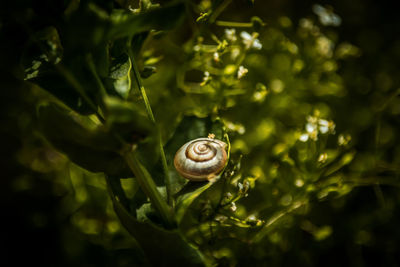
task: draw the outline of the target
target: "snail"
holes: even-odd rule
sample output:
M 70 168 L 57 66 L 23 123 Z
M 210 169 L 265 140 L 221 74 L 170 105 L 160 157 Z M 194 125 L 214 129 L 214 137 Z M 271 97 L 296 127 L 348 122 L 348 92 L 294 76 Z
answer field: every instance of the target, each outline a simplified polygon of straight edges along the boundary
M 199 138 L 188 142 L 181 147 L 177 152 L 174 159 L 174 166 L 181 176 L 192 181 L 203 181 L 210 180 L 218 175 L 224 168 L 227 162 L 227 154 L 225 149 L 227 145 L 225 142 L 211 138 Z

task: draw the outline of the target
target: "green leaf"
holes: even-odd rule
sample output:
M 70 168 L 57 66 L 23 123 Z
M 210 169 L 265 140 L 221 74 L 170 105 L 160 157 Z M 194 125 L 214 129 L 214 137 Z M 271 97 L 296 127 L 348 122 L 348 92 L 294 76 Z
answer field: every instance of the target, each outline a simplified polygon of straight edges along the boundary
M 175 209 L 176 219 L 179 225 L 182 220 L 187 210 L 196 198 L 197 198 L 206 190 L 211 187 L 213 183 L 211 182 L 205 181 L 207 182 L 190 182 L 186 184 L 180 192 L 176 195 L 177 199 L 177 204 Z
M 118 175 L 122 177 L 128 177 L 132 175 L 129 169 L 121 158 L 118 152 L 121 147 L 120 143 L 110 134 L 100 127 L 90 128 L 87 122 L 87 117 L 81 117 L 66 109 L 54 104 L 50 104 L 45 106 L 41 106 L 38 111 L 39 126 L 41 131 L 54 147 L 67 155 L 72 161 L 86 169 L 93 172 L 104 172 L 111 175 Z
M 181 193 L 178 194 L 176 209 L 176 216 L 179 228 L 189 240 L 195 241 L 199 233 L 199 226 L 204 223 L 208 225 L 215 214 L 215 210 L 219 204 L 223 194 L 226 181 L 222 178 L 213 183 L 211 182 L 199 185 L 192 185 L 192 182 L 185 186 Z M 209 226 L 205 228 L 209 229 Z
M 36 77 L 44 70 L 53 64 L 57 64 L 61 61 L 63 52 L 63 48 L 57 30 L 53 27 L 47 27 L 39 31 L 32 34 L 30 42 L 26 45 L 22 54 L 21 59 L 21 63 L 24 69 L 25 73 L 25 80 L 31 79 Z
M 131 36 L 137 33 L 142 32 L 148 31 L 153 29 L 162 30 L 169 30 L 177 26 L 182 20 L 185 11 L 185 7 L 183 3 L 175 4 L 155 9 L 136 15 L 130 14 L 130 16 L 127 16 L 125 20 L 121 20 L 113 24 L 109 32 L 108 38 L 119 38 L 127 36 Z
M 83 98 L 67 80 L 65 77 L 58 72 L 54 70 L 50 70 L 30 80 L 32 82 L 33 82 L 56 97 L 65 104 L 72 109 L 84 115 L 88 115 L 94 113 L 93 109 Z
M 178 264 L 184 266 L 204 266 L 202 256 L 199 251 L 198 251 L 188 244 L 177 230 L 165 230 L 156 226 L 149 221 L 138 221 L 133 215 L 129 213 L 125 206 L 122 204 L 121 199 L 125 199 L 124 195 L 121 195 L 120 185 L 113 179 L 109 179 L 107 176 L 107 182 L 111 199 L 113 203 L 115 211 L 123 225 L 128 231 L 138 242 L 142 248 L 150 263 L 155 266 L 172 266 Z M 146 208 L 141 210 L 141 218 L 146 218 L 145 214 Z
M 85 64 L 82 64 L 82 58 L 76 55 L 64 55 L 63 50 L 58 32 L 54 27 L 47 27 L 31 35 L 30 41 L 25 47 L 24 51 L 21 57 L 21 63 L 25 72 L 25 79 L 38 85 L 55 96 L 71 108 L 83 114 L 90 114 L 94 112 L 93 108 L 86 102 L 78 91 L 75 84 L 69 79 L 72 75 L 74 80 L 79 81 L 83 86 L 85 93 L 90 95 L 92 99 L 94 96 L 91 81 L 85 68 Z M 64 67 L 69 66 L 74 72 Z M 65 75 L 67 72 L 70 76 Z M 61 70 L 65 70 L 63 73 Z
M 122 100 L 120 98 L 108 96 L 104 98 L 104 102 L 107 116 L 106 125 L 109 131 L 118 133 L 127 143 L 137 143 L 138 139 L 142 139 L 138 145 L 136 151 L 140 160 L 147 170 L 149 170 L 153 179 L 159 184 L 154 174 L 162 170 L 162 167 L 159 168 L 155 165 L 159 158 L 159 152 L 157 148 L 155 133 L 156 135 L 156 130 L 155 126 L 148 118 L 145 111 L 133 103 Z
M 94 65 L 96 66 L 96 70 L 98 74 L 100 77 L 104 78 L 108 77 L 110 65 L 109 59 L 110 57 L 109 49 L 109 45 L 107 44 L 102 44 L 104 45 L 100 45 L 93 50 L 93 57 Z
M 88 51 L 97 46 L 108 41 L 130 36 L 155 29 L 158 30 L 169 30 L 177 26 L 182 20 L 185 9 L 184 3 L 179 3 L 159 8 L 152 9 L 148 11 L 138 14 L 129 11 L 115 10 L 111 13 L 92 3 L 80 5 L 79 9 L 72 13 L 67 21 L 65 29 L 65 47 L 74 51 Z
M 105 42 L 107 34 L 111 24 L 109 15 L 106 10 L 104 10 L 92 3 L 81 3 L 77 9 L 68 16 L 65 22 L 65 26 L 63 29 L 63 44 L 66 49 L 71 50 L 71 54 L 89 51 L 94 47 Z
M 113 87 L 114 89 L 122 98 L 127 99 L 129 95 L 131 88 L 131 82 L 130 73 L 132 66 L 130 59 L 128 55 L 124 53 L 125 54 L 122 54 L 111 62 L 111 67 L 109 76 L 113 81 Z
M 155 73 L 156 73 L 156 67 L 152 66 L 144 66 L 142 71 L 140 73 L 141 78 L 145 79 L 148 78 Z
M 131 44 L 131 49 L 133 52 L 134 58 L 138 58 L 142 47 L 149 34 L 149 32 L 142 32 L 137 34 L 136 34 L 132 37 Z
M 112 131 L 119 133 L 126 141 L 130 142 L 134 142 L 149 135 L 151 135 L 155 132 L 154 126 L 149 120 L 146 115 L 146 113 L 134 104 L 130 102 L 127 102 L 115 97 L 105 97 L 104 101 L 107 114 L 107 119 L 106 123 L 108 128 Z

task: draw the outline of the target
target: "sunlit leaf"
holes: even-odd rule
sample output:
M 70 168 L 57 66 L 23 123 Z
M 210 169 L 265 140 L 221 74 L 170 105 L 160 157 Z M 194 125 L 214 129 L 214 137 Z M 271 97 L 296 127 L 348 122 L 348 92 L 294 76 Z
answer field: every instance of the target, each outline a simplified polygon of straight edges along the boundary
M 115 90 L 119 95 L 125 99 L 128 97 L 131 89 L 131 80 L 130 76 L 131 66 L 132 68 L 131 62 L 127 54 L 123 54 L 118 58 L 114 59 L 111 64 L 111 67 L 109 77 L 114 80 L 113 81 L 113 86 Z

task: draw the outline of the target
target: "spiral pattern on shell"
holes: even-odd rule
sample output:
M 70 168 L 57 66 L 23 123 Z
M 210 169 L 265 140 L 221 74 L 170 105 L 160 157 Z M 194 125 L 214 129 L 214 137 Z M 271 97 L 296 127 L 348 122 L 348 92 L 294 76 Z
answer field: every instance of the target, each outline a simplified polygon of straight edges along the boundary
M 216 139 L 206 138 L 198 138 L 183 145 L 177 152 L 174 159 L 174 165 L 178 172 L 185 178 L 194 181 L 202 181 L 211 179 L 219 174 L 223 169 L 227 161 L 227 154 L 225 150 L 227 145 L 222 141 Z

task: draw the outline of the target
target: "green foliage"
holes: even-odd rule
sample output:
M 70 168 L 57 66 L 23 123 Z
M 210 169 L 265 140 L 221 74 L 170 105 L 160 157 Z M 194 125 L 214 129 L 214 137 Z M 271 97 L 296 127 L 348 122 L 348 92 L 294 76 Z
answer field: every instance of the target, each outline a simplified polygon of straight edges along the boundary
M 398 89 L 383 85 L 370 109 L 361 99 L 355 99 L 352 84 L 363 84 L 362 79 L 353 81 L 341 70 L 362 55 L 362 49 L 340 39 L 334 27 L 342 22 L 331 9 L 316 5 L 313 10 L 319 18 L 302 18 L 298 22 L 284 16 L 267 23 L 257 16 L 250 16 L 243 22 L 219 20 L 222 13 L 228 11 L 232 1 L 175 1 L 161 5 L 142 0 L 136 9 L 131 1 L 71 1 L 59 4 L 49 4 L 48 8 L 58 10 L 53 17 L 41 18 L 47 11 L 24 2 L 21 8 L 9 7 L 16 17 L 6 17 L 0 24 L 5 42 L 0 46 L 5 66 L 1 83 L 3 88 L 14 86 L 28 108 L 27 123 L 18 122 L 34 134 L 23 133 L 24 143 L 17 156 L 18 161 L 33 171 L 57 177 L 53 183 L 75 195 L 74 201 L 84 207 L 88 203 L 99 203 L 108 239 L 122 233 L 111 206 L 121 224 L 135 241 L 128 242 L 138 260 L 137 265 L 228 266 L 262 263 L 284 253 L 290 243 L 296 243 L 293 227 L 309 234 L 317 244 L 331 242 L 336 231 L 333 225 L 313 221 L 313 209 L 323 202 L 332 203 L 333 209 L 340 209 L 356 187 L 368 185 L 374 189 L 379 199 L 383 199 L 380 184 L 399 186 L 400 147 L 395 138 L 399 131 L 392 124 L 399 112 Z M 228 144 L 229 161 L 223 172 L 213 181 L 191 182 L 181 177 L 172 165 L 175 153 L 186 141 L 210 135 Z M 66 208 L 75 227 L 89 237 L 100 235 L 100 218 L 90 219 L 89 213 Z M 362 231 L 357 234 L 357 242 L 368 243 L 370 232 Z M 20 40 L 14 41 L 9 34 L 16 28 L 21 28 Z M 389 83 L 390 77 L 384 73 L 379 73 L 380 81 Z M 17 44 L 17 50 L 9 55 L 3 52 Z M 247 1 L 246 9 L 257 5 L 256 1 Z M 53 156 L 36 157 L 40 150 Z M 16 188 L 23 187 L 26 181 L 22 179 Z M 94 187 L 96 196 L 88 198 Z M 113 242 L 109 242 L 101 245 L 113 247 Z
M 69 116 L 67 110 L 63 110 L 53 105 L 39 107 L 38 118 L 41 125 L 41 131 L 50 142 L 58 149 L 68 155 L 70 159 L 87 169 L 94 172 L 104 172 L 115 175 L 127 175 L 127 169 L 124 165 L 118 158 L 118 151 L 120 144 L 111 136 L 100 130 L 91 130 L 87 128 L 87 124 L 94 124 L 88 119 L 85 126 L 77 121 L 80 118 Z
M 136 239 L 140 244 L 146 255 L 149 262 L 153 265 L 172 265 L 178 262 L 185 265 L 196 266 L 202 266 L 202 258 L 199 252 L 187 245 L 184 239 L 177 230 L 167 231 L 155 225 L 147 219 L 148 217 L 146 210 L 149 210 L 148 206 L 143 206 L 137 210 L 135 217 L 145 219 L 145 221 L 140 221 L 130 214 L 121 202 L 127 202 L 130 200 L 121 198 L 124 197 L 123 188 L 115 181 L 109 180 L 109 186 L 110 194 L 114 207 L 115 211 L 120 219 L 122 224 Z

